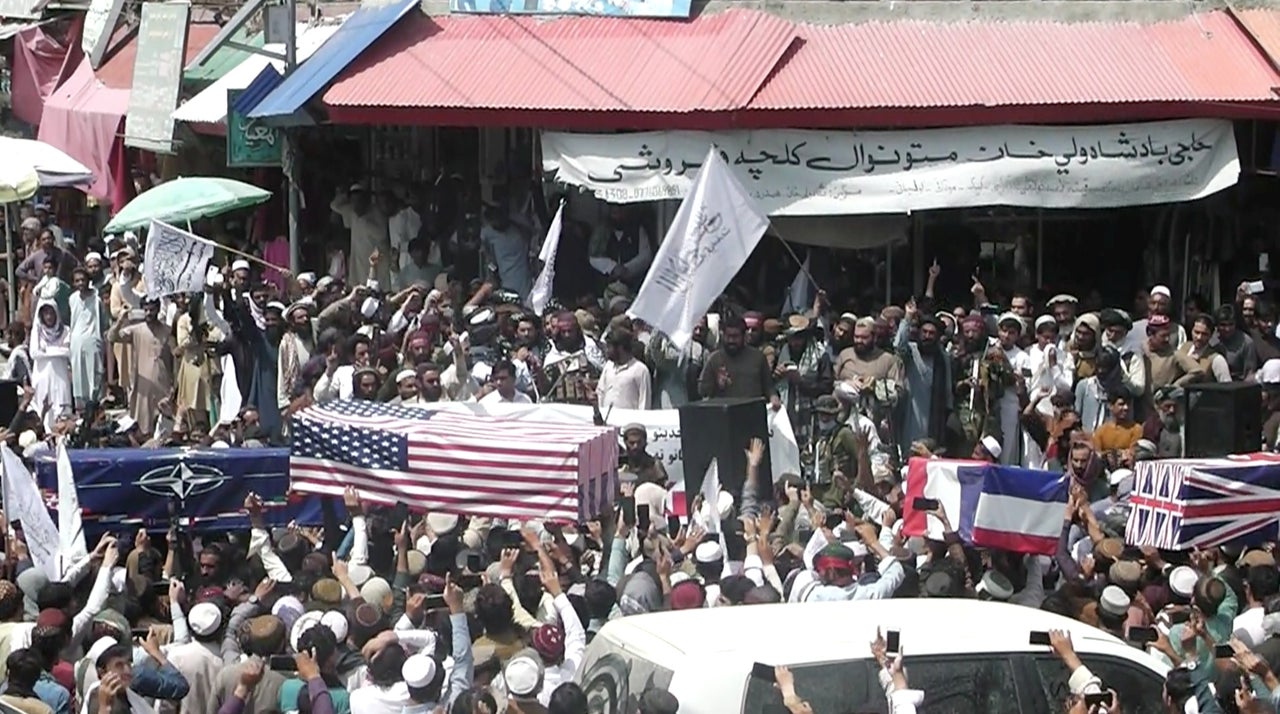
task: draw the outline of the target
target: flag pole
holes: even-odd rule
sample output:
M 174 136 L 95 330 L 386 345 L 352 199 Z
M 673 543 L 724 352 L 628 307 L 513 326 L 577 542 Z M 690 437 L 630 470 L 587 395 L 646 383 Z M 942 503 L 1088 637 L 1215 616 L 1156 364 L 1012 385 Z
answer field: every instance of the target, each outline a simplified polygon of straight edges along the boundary
M 196 240 L 245 259 L 276 270 L 288 275 L 293 273 L 286 268 L 272 264 L 258 257 L 231 247 L 222 245 L 216 242 L 203 237 L 190 230 L 190 223 L 188 222 L 188 229 L 186 232 Z M 178 230 L 177 227 L 170 226 Z
M 791 256 L 796 262 L 800 271 L 809 281 L 815 290 L 823 290 L 794 250 L 785 239 L 781 237 L 780 233 L 770 219 L 770 227 L 775 236 Z

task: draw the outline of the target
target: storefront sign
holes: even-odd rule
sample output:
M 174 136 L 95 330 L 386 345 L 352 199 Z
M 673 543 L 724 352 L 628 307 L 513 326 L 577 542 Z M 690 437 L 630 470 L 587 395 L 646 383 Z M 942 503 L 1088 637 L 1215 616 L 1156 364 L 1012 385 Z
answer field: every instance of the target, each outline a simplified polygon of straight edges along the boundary
M 281 165 L 283 138 L 280 130 L 269 126 L 260 121 L 247 118 L 244 114 L 235 110 L 239 95 L 245 90 L 237 89 L 229 89 L 227 93 L 227 127 L 226 142 L 228 167 L 277 167 Z
M 85 55 L 90 58 L 91 66 L 95 69 L 101 66 L 107 47 L 110 43 L 124 5 L 124 0 L 91 0 L 85 16 L 81 40 L 81 48 Z
M 450 0 L 450 11 L 455 13 L 488 14 L 573 15 L 586 15 L 634 17 L 673 18 L 688 19 L 691 11 L 690 0 Z
M 545 170 L 556 172 L 557 180 L 589 189 L 599 198 L 615 204 L 685 197 L 710 144 L 716 144 L 745 187 L 768 213 L 778 215 L 825 215 L 899 213 L 916 210 L 998 205 L 1052 208 L 1100 208 L 1188 201 L 1209 195 L 1237 183 L 1240 165 L 1231 121 L 1200 119 L 1121 125 L 1087 126 L 1002 126 L 910 131 L 860 132 L 785 130 L 587 134 L 544 132 L 541 139 Z
M 174 112 L 177 104 L 185 62 L 188 21 L 191 6 L 186 3 L 143 3 L 137 41 L 137 51 L 134 64 L 133 79 L 125 125 L 124 145 L 160 153 L 173 153 Z

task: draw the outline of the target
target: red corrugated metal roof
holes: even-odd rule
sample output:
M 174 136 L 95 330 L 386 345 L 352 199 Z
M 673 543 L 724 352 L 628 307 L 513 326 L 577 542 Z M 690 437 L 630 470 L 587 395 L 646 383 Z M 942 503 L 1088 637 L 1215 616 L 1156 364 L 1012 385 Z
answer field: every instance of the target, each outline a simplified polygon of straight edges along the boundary
M 1266 54 L 1268 55 L 1274 66 L 1280 66 L 1280 10 L 1260 8 L 1231 11 Z
M 137 49 L 137 37 L 135 33 L 125 44 L 117 49 L 95 72 L 97 78 L 107 86 L 114 89 L 130 89 L 132 85 L 133 68 Z M 220 28 L 217 24 L 188 24 L 187 47 L 183 66 L 189 64 L 195 57 L 217 34 Z
M 323 96 L 330 107 L 453 108 L 490 110 L 667 112 L 730 111 L 745 107 L 797 36 L 795 26 L 786 20 L 757 11 L 735 10 L 686 21 L 629 18 L 571 17 L 549 20 L 532 17 L 487 15 L 435 17 L 408 16 L 350 66 Z
M 799 26 L 802 40 L 752 101 L 749 108 L 764 110 L 1020 106 L 1035 105 L 1273 101 L 1280 77 L 1236 22 L 1226 12 L 1209 12 L 1149 25 L 1130 22 L 973 22 L 951 23 L 911 21 L 877 22 L 835 26 Z

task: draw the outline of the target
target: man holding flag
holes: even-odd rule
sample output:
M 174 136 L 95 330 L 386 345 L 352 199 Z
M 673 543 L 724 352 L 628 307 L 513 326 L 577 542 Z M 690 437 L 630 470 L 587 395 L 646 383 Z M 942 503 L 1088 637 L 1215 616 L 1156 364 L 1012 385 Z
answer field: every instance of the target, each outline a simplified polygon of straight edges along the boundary
M 714 145 L 708 152 L 689 195 L 684 199 L 628 313 L 663 332 L 678 349 L 687 347 L 699 320 L 744 264 L 769 226 L 768 218 L 732 173 Z

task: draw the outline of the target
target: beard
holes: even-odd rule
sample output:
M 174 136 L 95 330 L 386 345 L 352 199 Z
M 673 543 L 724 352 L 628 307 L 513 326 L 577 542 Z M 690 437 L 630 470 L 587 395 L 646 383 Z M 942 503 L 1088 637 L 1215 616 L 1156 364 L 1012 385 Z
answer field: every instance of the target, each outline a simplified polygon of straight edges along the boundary
M 936 341 L 921 341 L 916 344 L 921 354 L 927 356 L 936 355 L 939 351 L 939 343 Z
M 443 390 L 440 386 L 426 385 L 421 388 L 419 393 L 424 402 L 435 402 L 440 400 Z
M 964 338 L 963 342 L 966 353 L 973 355 L 981 355 L 984 351 L 985 339 L 980 336 L 971 339 L 969 338 Z
M 740 344 L 729 344 L 727 343 L 723 345 L 724 351 L 731 356 L 735 356 L 741 353 L 746 345 Z
M 1175 432 L 1179 430 L 1181 426 L 1180 422 L 1176 414 L 1174 415 L 1161 414 L 1160 421 L 1163 427 L 1168 431 Z
M 286 331 L 285 327 L 282 325 L 277 325 L 275 326 L 267 327 L 264 331 L 269 341 L 273 345 L 278 345 Z

